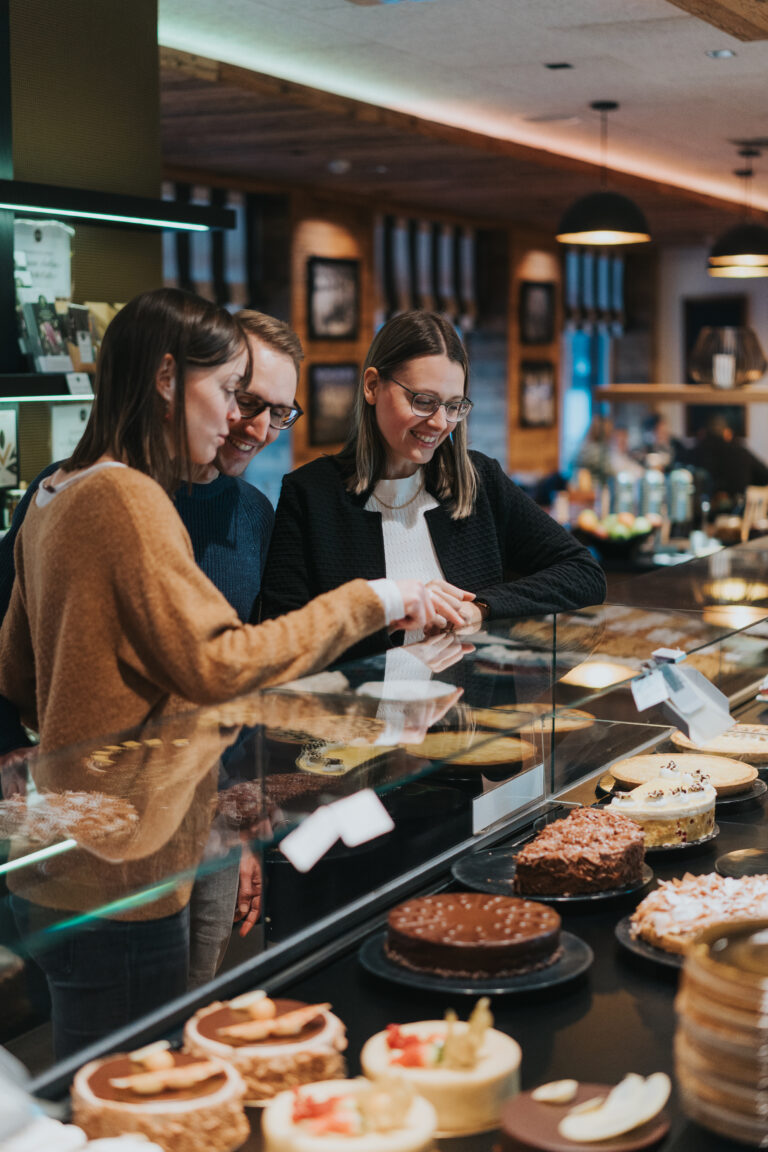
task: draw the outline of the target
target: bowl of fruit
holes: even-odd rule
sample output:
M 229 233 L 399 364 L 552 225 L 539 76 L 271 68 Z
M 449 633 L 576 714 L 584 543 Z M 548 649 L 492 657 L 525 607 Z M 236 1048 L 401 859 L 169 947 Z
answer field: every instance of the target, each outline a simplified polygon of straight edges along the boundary
M 574 536 L 587 546 L 596 550 L 602 559 L 631 563 L 639 553 L 652 550 L 655 534 L 661 523 L 661 517 L 652 514 L 637 516 L 629 512 L 608 515 L 600 519 L 593 510 L 587 509 L 580 513 L 573 531 Z

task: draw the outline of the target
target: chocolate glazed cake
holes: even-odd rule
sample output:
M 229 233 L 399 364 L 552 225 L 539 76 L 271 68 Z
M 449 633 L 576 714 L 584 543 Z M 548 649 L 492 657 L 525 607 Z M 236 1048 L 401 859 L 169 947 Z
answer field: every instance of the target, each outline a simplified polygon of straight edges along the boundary
M 443 893 L 407 901 L 390 911 L 385 952 L 393 962 L 414 970 L 443 976 L 481 979 L 486 977 L 515 975 L 541 968 L 553 963 L 560 955 L 560 917 L 555 911 L 543 905 L 516 898 L 472 893 Z
M 576 895 L 618 889 L 640 881 L 644 857 L 644 839 L 642 831 L 634 821 L 604 810 L 591 808 L 577 808 L 567 816 L 548 825 L 518 853 L 515 863 L 515 890 L 523 895 Z

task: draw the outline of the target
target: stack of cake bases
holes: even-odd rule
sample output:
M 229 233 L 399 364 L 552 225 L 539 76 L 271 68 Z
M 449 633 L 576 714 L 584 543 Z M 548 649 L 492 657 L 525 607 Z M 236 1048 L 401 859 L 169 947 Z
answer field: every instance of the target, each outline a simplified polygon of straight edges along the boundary
M 160 1042 L 132 1053 L 113 1055 L 89 1062 L 76 1073 L 72 1088 L 73 1121 L 91 1138 L 112 1137 L 127 1133 L 144 1135 L 167 1152 L 231 1152 L 242 1144 L 250 1131 L 243 1107 L 244 1085 L 238 1072 L 224 1061 L 213 1059 L 200 1060 L 189 1053 L 170 1051 L 166 1042 Z
M 698 842 L 712 835 L 715 829 L 714 816 L 717 794 L 708 777 L 699 771 L 691 772 L 681 771 L 673 760 L 659 768 L 657 774 L 630 792 L 616 792 L 608 805 L 609 811 L 629 817 L 642 829 L 646 848 L 678 846 Z
M 347 1047 L 346 1032 L 342 1021 L 330 1011 L 330 1004 L 308 1005 L 299 1001 L 269 997 L 260 989 L 226 1002 L 215 1002 L 198 1011 L 184 1026 L 184 1046 L 186 1051 L 199 1058 L 213 1057 L 223 1060 L 236 1069 L 244 1081 L 246 1102 L 259 1104 L 284 1090 L 301 1084 L 342 1077 L 345 1073 L 343 1053 Z
M 641 883 L 644 855 L 644 836 L 637 824 L 623 816 L 598 808 L 576 808 L 566 817 L 545 826 L 516 856 L 514 887 L 520 895 L 541 896 L 567 896 L 615 890 Z
M 519 1046 L 513 1039 L 493 1028 L 487 999 L 483 998 L 477 1004 L 468 1021 L 460 1021 L 450 1010 L 443 1020 L 420 1021 L 401 1025 L 393 1025 L 369 1038 L 362 1049 L 361 1064 L 366 1076 L 374 1080 L 400 1079 L 411 1085 L 414 1090 L 432 1104 L 436 1112 L 439 1137 L 453 1137 L 491 1130 L 498 1126 L 504 1101 L 519 1090 L 519 1077 L 522 1054 Z
M 385 953 L 392 962 L 414 971 L 446 977 L 473 979 L 513 976 L 537 970 L 553 964 L 561 955 L 559 914 L 545 905 L 512 897 L 487 895 L 476 893 L 442 893 L 409 900 L 389 912 Z

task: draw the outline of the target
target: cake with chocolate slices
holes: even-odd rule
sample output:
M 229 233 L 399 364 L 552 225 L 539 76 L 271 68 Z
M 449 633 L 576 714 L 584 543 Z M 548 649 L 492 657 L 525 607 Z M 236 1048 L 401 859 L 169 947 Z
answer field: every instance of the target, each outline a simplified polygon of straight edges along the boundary
M 714 834 L 716 792 L 708 777 L 700 772 L 690 773 L 682 771 L 672 762 L 659 770 L 656 777 L 628 792 L 615 792 L 609 806 L 609 812 L 623 815 L 635 822 L 642 830 L 646 848 L 670 846 L 696 842 Z
M 516 1041 L 494 1028 L 487 997 L 477 1003 L 468 1021 L 460 1021 L 450 1009 L 443 1020 L 421 1021 L 402 1025 L 392 1024 L 366 1041 L 361 1053 L 362 1069 L 369 1079 L 395 1078 L 404 1081 L 434 1106 L 437 1115 L 438 1137 L 451 1137 L 487 1131 L 499 1126 L 504 1101 L 518 1091 L 522 1052 Z
M 356 1080 L 335 1080 L 302 1086 L 291 1092 L 283 1092 L 265 1106 L 262 1122 L 264 1152 L 342 1152 L 346 1147 L 352 1152 L 433 1152 L 436 1117 L 433 1107 L 427 1100 L 415 1095 L 410 1087 L 402 1082 L 376 1083 L 360 1078 Z
M 601 809 L 591 808 L 576 808 L 567 816 L 544 827 L 515 857 L 515 890 L 523 895 L 577 895 L 619 889 L 641 881 L 644 856 L 644 839 L 642 830 L 630 819 Z
M 72 1089 L 73 1120 L 91 1139 L 118 1136 L 124 1133 L 140 1134 L 159 1145 L 166 1152 L 232 1152 L 244 1142 L 250 1131 L 243 1107 L 244 1085 L 237 1071 L 225 1062 L 215 1059 L 201 1059 L 185 1052 L 171 1052 L 164 1041 L 132 1053 L 114 1055 L 88 1063 L 76 1073 Z
M 559 914 L 545 905 L 517 898 L 476 893 L 441 893 L 410 900 L 394 908 L 389 915 L 385 951 L 390 960 L 413 970 L 444 976 L 481 979 L 493 976 L 510 976 L 542 968 L 553 963 L 561 955 Z
M 347 1046 L 345 1026 L 331 1011 L 329 1004 L 308 1005 L 296 1000 L 270 998 L 260 989 L 226 1002 L 216 1002 L 198 1011 L 187 1023 L 184 1030 L 184 1049 L 198 1058 L 218 1057 L 236 1068 L 245 1083 L 247 1102 L 259 1102 L 269 1099 L 284 1090 L 301 1084 L 337 1078 L 345 1074 L 345 1064 L 342 1054 Z

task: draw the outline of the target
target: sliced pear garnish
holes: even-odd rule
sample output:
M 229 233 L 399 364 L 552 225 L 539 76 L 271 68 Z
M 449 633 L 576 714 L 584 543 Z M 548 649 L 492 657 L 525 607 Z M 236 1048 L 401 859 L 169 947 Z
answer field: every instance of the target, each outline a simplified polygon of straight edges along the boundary
M 170 1049 L 169 1041 L 162 1040 L 151 1044 L 130 1053 L 130 1059 L 133 1064 L 138 1064 L 151 1071 L 172 1068 L 174 1064 L 174 1059 Z
M 578 1081 L 571 1079 L 564 1079 L 540 1085 L 532 1093 L 532 1098 L 538 1102 L 567 1104 L 574 1099 L 578 1089 Z
M 602 1106 L 606 1099 L 606 1096 L 597 1096 L 589 1099 L 575 1106 L 569 1111 L 569 1115 L 573 1116 L 595 1111 Z
M 573 1108 L 557 1127 L 560 1135 L 575 1142 L 582 1143 L 610 1139 L 633 1130 L 652 1119 L 662 1110 L 668 1099 L 671 1088 L 670 1078 L 665 1073 L 655 1073 L 646 1079 L 636 1074 L 630 1074 L 609 1093 L 600 1107 L 584 1113 Z

